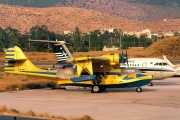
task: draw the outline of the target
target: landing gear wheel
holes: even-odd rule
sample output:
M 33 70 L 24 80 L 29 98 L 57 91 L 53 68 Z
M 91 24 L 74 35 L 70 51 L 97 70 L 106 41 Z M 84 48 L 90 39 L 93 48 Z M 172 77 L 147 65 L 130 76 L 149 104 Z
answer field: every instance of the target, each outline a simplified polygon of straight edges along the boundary
M 97 85 L 95 85 L 91 87 L 91 93 L 100 93 L 101 91 L 99 86 Z
M 136 88 L 137 93 L 138 92 L 142 92 L 142 88 L 141 87 L 137 87 L 139 88 Z
M 149 86 L 153 86 L 153 83 L 151 82 L 147 85 Z

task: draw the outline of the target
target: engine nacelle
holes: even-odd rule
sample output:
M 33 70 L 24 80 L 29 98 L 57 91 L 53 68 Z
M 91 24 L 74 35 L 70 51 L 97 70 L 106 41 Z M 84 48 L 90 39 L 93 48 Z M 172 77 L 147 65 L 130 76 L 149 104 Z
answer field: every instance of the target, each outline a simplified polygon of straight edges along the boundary
M 125 54 L 115 53 L 114 54 L 110 54 L 102 55 L 102 57 L 105 57 L 110 59 L 110 65 L 116 65 L 121 63 L 125 63 L 127 60 L 127 59 Z

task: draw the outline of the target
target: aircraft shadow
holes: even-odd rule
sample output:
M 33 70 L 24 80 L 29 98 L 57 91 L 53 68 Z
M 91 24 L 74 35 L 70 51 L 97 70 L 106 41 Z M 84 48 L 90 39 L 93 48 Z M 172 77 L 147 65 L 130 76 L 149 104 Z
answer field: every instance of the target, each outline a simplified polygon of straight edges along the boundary
M 136 92 L 136 88 L 108 88 L 105 92 L 105 93 L 112 92 Z M 148 92 L 155 91 L 155 89 L 147 88 L 143 88 L 142 86 L 142 92 Z
M 176 85 L 180 85 L 180 84 L 173 82 L 153 82 L 153 86 L 169 86 Z
M 136 88 L 135 87 L 133 88 L 107 88 L 105 92 L 101 92 L 103 93 L 116 92 L 136 92 Z M 68 88 L 64 91 L 73 92 L 86 92 L 90 93 L 91 91 L 91 89 L 87 87 L 88 88 Z M 149 88 L 143 88 L 142 86 L 142 92 L 147 92 L 154 91 L 157 89 L 151 89 L 151 87 Z

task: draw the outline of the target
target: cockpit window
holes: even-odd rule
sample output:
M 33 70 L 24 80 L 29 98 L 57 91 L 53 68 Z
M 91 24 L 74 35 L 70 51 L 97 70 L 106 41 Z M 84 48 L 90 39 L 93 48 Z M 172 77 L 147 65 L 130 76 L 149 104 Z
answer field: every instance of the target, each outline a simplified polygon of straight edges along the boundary
M 163 63 L 163 65 L 169 65 L 167 63 Z
M 167 65 L 169 64 L 162 62 L 164 63 L 157 63 L 153 65 L 160 65 L 158 66 Z
M 158 63 L 157 63 L 153 65 L 158 65 Z
M 159 63 L 159 65 L 163 65 L 163 63 Z

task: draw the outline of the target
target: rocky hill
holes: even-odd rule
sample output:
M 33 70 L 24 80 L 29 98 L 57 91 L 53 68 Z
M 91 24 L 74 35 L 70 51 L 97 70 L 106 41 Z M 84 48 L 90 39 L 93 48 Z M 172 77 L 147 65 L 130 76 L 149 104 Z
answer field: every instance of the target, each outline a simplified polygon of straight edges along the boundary
M 72 7 L 88 9 L 110 14 L 112 15 L 116 15 L 122 17 L 138 20 L 147 21 L 157 21 L 165 19 L 176 19 L 180 18 L 180 1 L 178 0 L 51 0 L 38 0 L 38 2 L 35 0 L 1 0 L 0 3 L 14 5 L 19 5 L 29 7 L 50 7 L 54 6 L 63 7 Z
M 11 27 L 20 30 L 20 32 L 24 32 L 29 31 L 32 26 L 41 25 L 46 25 L 50 31 L 52 31 L 56 33 L 61 33 L 64 31 L 71 30 L 69 31 L 74 31 L 75 27 L 78 26 L 82 32 L 87 32 L 99 29 L 105 29 L 113 28 L 120 29 L 124 31 L 140 31 L 146 29 L 150 29 L 152 33 L 153 32 L 159 32 L 176 31 L 180 30 L 180 19 L 173 19 L 165 21 L 151 22 L 146 22 L 129 19 L 124 18 L 116 16 L 91 10 L 82 9 L 82 8 L 60 7 L 38 8 L 34 8 L 18 6 L 13 6 L 0 4 L 0 27 L 4 28 L 9 27 Z

